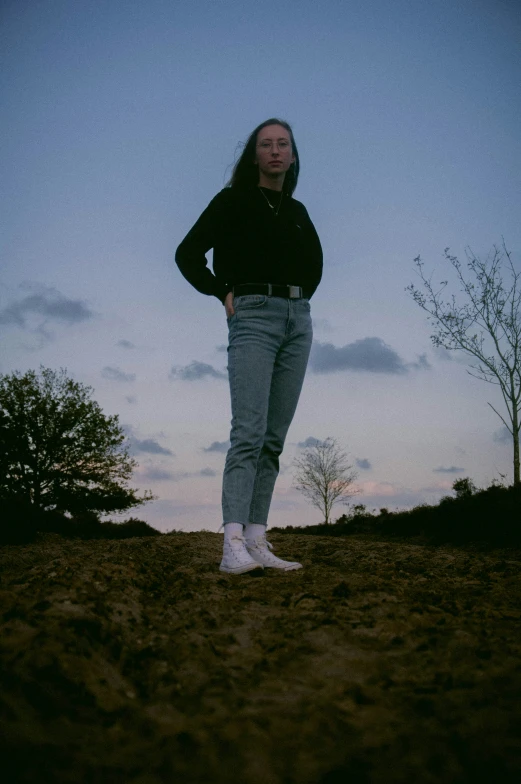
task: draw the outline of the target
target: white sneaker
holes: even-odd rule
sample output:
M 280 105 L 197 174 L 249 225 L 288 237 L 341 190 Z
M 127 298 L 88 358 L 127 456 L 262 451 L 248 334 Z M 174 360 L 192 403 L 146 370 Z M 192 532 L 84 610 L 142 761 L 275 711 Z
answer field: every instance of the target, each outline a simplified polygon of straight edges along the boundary
M 287 561 L 280 559 L 269 551 L 274 548 L 270 543 L 266 541 L 265 534 L 263 534 L 251 540 L 246 539 L 246 548 L 251 557 L 258 563 L 266 567 L 271 567 L 281 569 L 285 571 L 294 570 L 302 568 L 302 563 Z
M 238 534 L 233 534 L 229 539 L 225 538 L 223 549 L 223 557 L 219 569 L 220 571 L 233 574 L 241 574 L 256 569 L 263 569 L 263 566 L 256 560 L 251 557 L 246 548 L 244 535 Z

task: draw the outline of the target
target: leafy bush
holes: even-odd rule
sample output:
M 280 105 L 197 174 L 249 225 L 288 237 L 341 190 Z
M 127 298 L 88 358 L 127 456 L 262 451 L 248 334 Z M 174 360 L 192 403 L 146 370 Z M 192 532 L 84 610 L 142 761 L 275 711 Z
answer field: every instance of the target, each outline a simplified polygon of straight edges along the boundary
M 59 509 L 74 514 L 91 510 L 97 513 L 110 513 L 131 509 L 154 498 L 148 490 L 139 498 L 136 490 L 127 486 L 137 462 L 129 454 L 130 445 L 117 415 L 106 416 L 92 398 L 92 389 L 67 377 L 65 370 L 58 372 L 42 367 L 39 374 L 31 370 L 23 374 L 0 375 L 0 501 L 14 500 L 23 498 L 42 510 Z

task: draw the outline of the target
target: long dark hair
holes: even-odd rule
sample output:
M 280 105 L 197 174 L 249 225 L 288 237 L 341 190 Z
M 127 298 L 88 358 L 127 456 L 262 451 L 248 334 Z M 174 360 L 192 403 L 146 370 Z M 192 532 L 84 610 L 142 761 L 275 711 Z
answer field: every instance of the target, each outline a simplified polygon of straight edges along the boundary
M 234 166 L 232 175 L 225 187 L 229 187 L 237 189 L 246 189 L 258 185 L 259 175 L 258 165 L 253 162 L 255 157 L 257 137 L 260 130 L 269 125 L 280 125 L 288 131 L 292 146 L 292 151 L 295 157 L 295 161 L 286 172 L 283 184 L 283 192 L 291 197 L 296 187 L 300 169 L 299 156 L 291 126 L 286 122 L 277 118 L 270 118 L 257 126 L 250 135 L 238 160 Z

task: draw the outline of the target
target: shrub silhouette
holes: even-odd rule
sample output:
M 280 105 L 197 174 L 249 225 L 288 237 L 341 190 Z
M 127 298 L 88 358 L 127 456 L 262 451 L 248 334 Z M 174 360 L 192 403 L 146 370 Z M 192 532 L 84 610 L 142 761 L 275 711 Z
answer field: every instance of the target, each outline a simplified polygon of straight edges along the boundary
M 0 500 L 0 513 L 2 521 L 0 528 L 0 544 L 23 544 L 33 541 L 41 524 L 42 514 L 40 510 L 25 499 L 13 498 Z
M 135 537 L 158 536 L 162 533 L 144 521 L 132 517 L 121 523 L 101 522 L 95 512 L 83 512 L 71 517 L 57 511 L 47 511 L 39 509 L 24 499 L 9 498 L 0 502 L 0 513 L 2 521 L 0 528 L 0 545 L 20 545 L 30 543 L 36 539 L 37 534 L 55 533 L 67 538 L 94 539 L 121 539 Z
M 122 523 L 105 522 L 100 524 L 100 530 L 96 532 L 98 536 L 87 538 L 124 539 L 134 537 L 157 536 L 161 535 L 160 531 L 154 528 L 144 521 L 134 518 L 130 518 Z
M 458 499 L 469 497 L 477 492 L 478 488 L 476 486 L 469 477 L 464 477 L 453 481 L 452 488 L 456 495 Z
M 497 546 L 515 544 L 521 544 L 521 486 L 504 487 L 493 483 L 489 488 L 476 491 L 471 494 L 464 493 L 457 497 L 444 497 L 436 507 L 422 504 L 408 511 L 392 512 L 382 508 L 379 515 L 342 515 L 334 525 L 322 525 L 272 529 L 280 532 L 336 536 L 346 536 L 357 533 L 366 533 L 397 537 L 422 537 L 436 544 L 448 543 L 485 542 Z

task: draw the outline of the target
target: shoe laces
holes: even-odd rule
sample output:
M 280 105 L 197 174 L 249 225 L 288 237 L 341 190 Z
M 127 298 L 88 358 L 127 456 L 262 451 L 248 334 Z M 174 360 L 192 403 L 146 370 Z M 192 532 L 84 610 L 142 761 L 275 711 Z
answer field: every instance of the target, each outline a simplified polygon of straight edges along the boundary
M 226 536 L 226 532 L 224 535 L 225 539 L 224 538 L 225 543 L 226 543 L 230 544 L 232 540 L 241 540 L 245 545 L 246 543 L 245 537 L 244 534 L 244 530 L 242 534 L 236 533 L 232 534 L 227 540 Z M 224 524 L 223 522 L 218 530 L 218 533 L 223 527 L 224 529 Z
M 233 534 L 230 538 L 225 541 L 225 542 L 229 547 L 233 548 L 233 543 L 237 543 L 239 542 L 246 546 L 247 543 L 244 534 Z
M 271 550 L 273 550 L 273 545 L 265 539 L 265 534 L 262 534 L 252 540 L 246 540 L 246 543 L 251 546 L 255 546 L 259 547 L 260 546 L 265 545 Z

